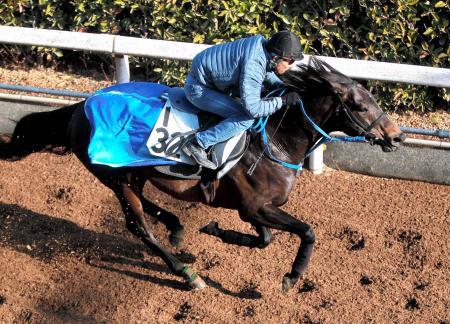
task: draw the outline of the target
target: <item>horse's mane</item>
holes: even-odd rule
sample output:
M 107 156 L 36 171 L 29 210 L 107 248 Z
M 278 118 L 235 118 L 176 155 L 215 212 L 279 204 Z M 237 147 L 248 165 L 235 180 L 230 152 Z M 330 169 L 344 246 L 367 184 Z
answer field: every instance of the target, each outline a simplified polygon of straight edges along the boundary
M 339 84 L 344 85 L 350 85 L 356 82 L 340 72 L 327 63 L 313 56 L 311 56 L 309 64 L 298 64 L 295 69 L 289 71 L 280 77 L 287 87 L 301 93 L 317 93 L 318 90 L 323 89 L 333 90 L 333 85 Z

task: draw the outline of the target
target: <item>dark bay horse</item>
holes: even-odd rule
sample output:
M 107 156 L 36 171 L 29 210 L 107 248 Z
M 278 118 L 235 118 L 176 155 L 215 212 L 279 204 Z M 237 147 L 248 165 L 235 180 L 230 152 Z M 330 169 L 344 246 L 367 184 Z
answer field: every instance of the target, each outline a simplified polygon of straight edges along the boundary
M 34 152 L 48 150 L 57 147 L 64 147 L 73 152 L 90 172 L 114 192 L 120 202 L 126 221 L 127 228 L 155 253 L 161 257 L 173 273 L 184 278 L 192 288 L 198 289 L 206 287 L 203 280 L 158 242 L 152 233 L 151 224 L 146 214 L 154 217 L 165 224 L 170 233 L 169 238 L 172 245 L 177 246 L 183 238 L 183 227 L 176 216 L 159 208 L 141 195 L 147 179 L 159 189 L 180 200 L 202 202 L 214 207 L 220 207 L 237 210 L 241 219 L 253 225 L 256 235 L 245 234 L 220 228 L 215 221 L 202 228 L 201 232 L 216 236 L 227 243 L 256 248 L 265 248 L 272 240 L 271 228 L 299 235 L 301 242 L 291 269 L 282 279 L 282 291 L 288 291 L 305 272 L 311 257 L 316 235 L 310 225 L 280 209 L 287 201 L 296 179 L 297 170 L 285 166 L 281 161 L 291 164 L 302 163 L 308 151 L 322 136 L 311 124 L 299 108 L 294 106 L 282 109 L 270 117 L 265 128 L 270 141 L 264 144 L 259 135 L 254 135 L 247 150 L 239 162 L 222 178 L 213 182 L 215 197 L 210 201 L 206 201 L 201 181 L 181 179 L 161 174 L 152 167 L 114 167 L 92 164 L 88 155 L 91 127 L 84 111 L 84 102 L 49 112 L 34 113 L 24 117 L 18 122 L 11 139 L 0 147 L 0 158 L 13 160 L 22 158 Z M 296 91 L 301 95 L 305 109 L 310 118 L 326 132 L 342 131 L 351 136 L 363 136 L 370 142 L 381 146 L 384 151 L 394 151 L 405 138 L 400 129 L 381 111 L 372 95 L 361 85 L 322 62 L 314 58 L 312 66 L 302 65 L 295 71 L 289 72 L 283 79 L 289 91 Z M 253 173 L 247 172 L 252 167 Z

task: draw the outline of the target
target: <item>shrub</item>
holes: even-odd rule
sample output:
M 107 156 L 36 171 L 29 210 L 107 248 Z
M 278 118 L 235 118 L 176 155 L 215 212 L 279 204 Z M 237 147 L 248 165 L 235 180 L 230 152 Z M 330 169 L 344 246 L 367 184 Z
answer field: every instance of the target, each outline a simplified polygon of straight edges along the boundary
M 199 43 L 216 44 L 259 33 L 267 37 L 275 31 L 287 29 L 298 33 L 306 53 L 320 55 L 444 67 L 450 67 L 450 33 L 449 28 L 450 2 L 441 0 L 350 0 L 304 1 L 284 0 L 235 0 L 229 1 L 195 0 L 138 0 L 99 0 L 95 1 L 81 0 L 7 0 L 0 3 L 0 24 L 17 26 L 89 32 L 109 33 L 129 36 Z M 419 111 L 431 110 L 437 107 L 448 109 L 449 95 L 447 89 L 379 82 L 368 82 L 367 86 L 371 88 L 385 109 L 415 109 Z M 135 57 L 130 60 L 134 71 L 143 71 L 147 80 L 163 82 L 172 85 L 182 83 L 189 68 L 189 63 Z M 19 48 L 23 55 L 41 63 L 68 60 L 63 51 L 35 48 L 29 49 Z

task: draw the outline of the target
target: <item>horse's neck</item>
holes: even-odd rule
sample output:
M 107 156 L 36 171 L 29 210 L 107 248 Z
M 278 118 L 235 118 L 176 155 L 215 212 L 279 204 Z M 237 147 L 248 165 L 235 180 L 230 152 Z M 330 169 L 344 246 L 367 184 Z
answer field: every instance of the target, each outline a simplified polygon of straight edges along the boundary
M 284 109 L 279 111 L 270 118 L 268 123 L 267 132 L 270 137 L 270 148 L 277 158 L 290 162 L 297 163 L 303 161 L 307 152 L 321 136 L 308 121 L 298 107 L 291 107 L 285 115 Z M 312 99 L 305 98 L 303 104 L 309 116 L 317 125 L 321 125 L 323 121 L 329 117 L 330 111 L 333 101 L 331 96 L 325 96 Z

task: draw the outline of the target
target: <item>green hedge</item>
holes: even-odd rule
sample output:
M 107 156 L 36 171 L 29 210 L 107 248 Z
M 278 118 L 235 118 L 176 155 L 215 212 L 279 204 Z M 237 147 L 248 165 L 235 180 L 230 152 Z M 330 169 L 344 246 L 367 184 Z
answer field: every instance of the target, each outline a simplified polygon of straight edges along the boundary
M 108 33 L 147 38 L 214 44 L 235 40 L 241 37 L 259 33 L 268 37 L 276 30 L 289 29 L 299 34 L 306 53 L 320 55 L 414 64 L 450 68 L 450 34 L 449 30 L 450 2 L 441 0 L 422 1 L 416 0 L 355 0 L 351 1 L 329 0 L 300 1 L 292 0 L 235 0 L 231 1 L 209 0 L 156 0 L 152 1 L 110 0 L 7 0 L 0 3 L 0 24 L 39 28 Z M 449 91 L 445 89 L 388 83 L 368 82 L 367 86 L 377 95 L 380 102 L 386 109 L 412 109 L 424 111 L 442 107 L 448 109 Z M 173 85 L 182 83 L 189 68 L 189 63 L 139 58 L 132 58 L 132 68 L 147 71 L 148 80 L 156 80 Z M 45 49 L 45 57 L 54 61 L 67 59 L 62 51 Z M 36 48 L 32 53 L 39 53 Z

